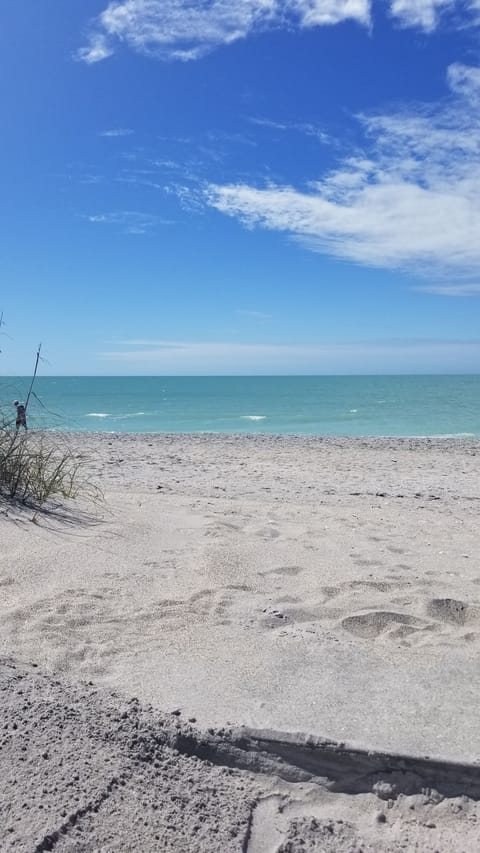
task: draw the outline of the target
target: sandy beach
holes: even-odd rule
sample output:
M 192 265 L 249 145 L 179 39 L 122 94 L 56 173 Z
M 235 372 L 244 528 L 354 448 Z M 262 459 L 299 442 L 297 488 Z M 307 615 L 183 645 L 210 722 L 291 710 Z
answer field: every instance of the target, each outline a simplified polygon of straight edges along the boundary
M 480 736 L 478 658 L 480 645 L 479 442 L 472 439 L 355 439 L 265 436 L 82 434 L 66 437 L 104 493 L 104 503 L 76 505 L 47 514 L 0 505 L 0 683 L 5 724 L 0 764 L 8 788 L 2 798 L 3 851 L 247 851 L 251 853 L 318 851 L 478 850 Z

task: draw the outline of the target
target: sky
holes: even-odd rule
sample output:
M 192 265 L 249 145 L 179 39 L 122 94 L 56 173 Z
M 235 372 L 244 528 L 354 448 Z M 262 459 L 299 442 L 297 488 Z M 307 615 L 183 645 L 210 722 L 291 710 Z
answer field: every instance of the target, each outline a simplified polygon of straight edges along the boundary
M 480 373 L 480 0 L 107 0 L 2 0 L 0 36 L 0 315 L 0 375 L 31 374 L 38 344 L 42 342 L 42 375 Z

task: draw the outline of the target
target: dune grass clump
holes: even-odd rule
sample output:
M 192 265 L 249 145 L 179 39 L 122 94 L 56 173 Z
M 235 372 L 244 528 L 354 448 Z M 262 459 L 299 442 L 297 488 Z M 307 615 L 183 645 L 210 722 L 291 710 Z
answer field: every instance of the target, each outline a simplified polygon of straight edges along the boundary
M 47 435 L 24 432 L 18 432 L 6 425 L 0 425 L 0 497 L 10 501 L 40 507 L 53 500 L 73 499 L 92 491 L 92 487 L 84 473 L 82 461 L 61 441 L 53 434 Z

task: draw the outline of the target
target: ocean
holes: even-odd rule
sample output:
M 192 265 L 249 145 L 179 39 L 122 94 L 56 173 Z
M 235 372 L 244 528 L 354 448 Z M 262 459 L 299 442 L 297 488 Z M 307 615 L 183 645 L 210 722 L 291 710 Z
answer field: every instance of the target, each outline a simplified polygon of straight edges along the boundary
M 31 428 L 77 431 L 127 432 L 172 432 L 259 433 L 343 436 L 440 436 L 457 437 L 480 436 L 480 376 L 476 375 L 433 376 L 260 376 L 246 377 L 36 377 L 28 408 L 28 421 Z M 30 383 L 29 377 L 0 377 L 0 406 L 3 414 L 14 420 L 13 399 L 25 400 Z

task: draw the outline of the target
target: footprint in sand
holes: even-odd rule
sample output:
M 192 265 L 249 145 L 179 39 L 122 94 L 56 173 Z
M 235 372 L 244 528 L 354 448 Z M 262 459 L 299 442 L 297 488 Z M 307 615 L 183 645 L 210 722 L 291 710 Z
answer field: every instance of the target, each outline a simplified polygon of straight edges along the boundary
M 402 640 L 412 635 L 416 635 L 417 639 L 428 637 L 437 644 L 445 640 L 454 628 L 460 629 L 465 626 L 480 625 L 480 606 L 472 605 L 460 600 L 444 598 L 429 600 L 425 606 L 425 614 L 430 617 L 428 621 L 409 614 L 386 610 L 377 610 L 353 614 L 342 619 L 340 623 L 343 629 L 356 636 L 365 639 L 377 639 L 383 634 L 391 640 Z M 465 634 L 458 634 L 469 643 L 478 640 L 478 634 L 471 630 Z M 397 598 L 394 602 L 407 605 L 411 600 Z
M 443 622 L 461 626 L 473 621 L 479 620 L 480 616 L 480 607 L 476 606 L 472 606 L 463 601 L 449 598 L 431 599 L 426 606 L 426 610 L 428 615 Z
M 354 558 L 354 563 L 359 567 L 364 568 L 362 567 L 371 568 L 379 568 L 383 565 L 380 561 L 373 560 L 366 558 L 365 559 L 361 558 Z
M 302 631 L 310 629 L 304 627 L 309 625 L 313 628 L 324 623 L 340 618 L 342 611 L 323 609 L 319 607 L 309 609 L 298 605 L 298 599 L 289 596 L 285 596 L 276 600 L 274 604 L 263 608 L 257 617 L 262 627 L 273 628 L 288 628 Z M 250 619 L 250 623 L 258 620 Z
M 67 589 L 55 596 L 35 602 L 35 606 L 21 607 L 10 613 L 8 621 L 8 632 L 20 652 L 26 643 L 29 648 L 32 643 L 55 659 L 62 668 L 71 668 L 73 661 L 90 666 L 105 666 L 107 659 L 121 655 L 135 655 L 144 649 L 163 644 L 166 631 L 176 631 L 207 622 L 219 625 L 228 625 L 232 618 L 242 618 L 246 588 L 239 584 L 237 588 L 202 589 L 183 599 L 173 598 L 147 599 L 107 588 L 95 594 L 85 589 Z
M 226 534 L 234 534 L 240 531 L 240 526 L 231 522 L 225 521 L 215 521 L 209 523 L 205 529 L 204 535 L 209 537 L 216 538 L 220 537 Z
M 336 586 L 322 586 L 321 590 L 325 597 L 325 602 L 339 595 L 342 591 L 340 587 Z
M 255 535 L 265 540 L 274 539 L 279 538 L 280 534 L 279 530 L 274 527 L 262 527 L 252 531 Z
M 405 585 L 400 582 L 376 581 L 359 580 L 350 582 L 346 585 L 349 589 L 356 590 L 363 589 L 384 592 L 388 592 L 395 589 L 398 589 Z
M 263 576 L 270 574 L 282 574 L 290 576 L 295 576 L 299 574 L 305 570 L 302 567 L 293 565 L 294 566 L 282 566 L 265 571 L 258 573 Z
M 321 588 L 325 597 L 325 601 L 345 593 L 363 591 L 361 590 L 386 593 L 401 589 L 409 583 L 396 578 L 394 580 L 388 581 L 380 581 L 358 580 L 349 581 L 336 586 L 325 586 Z
M 390 631 L 401 626 L 409 626 L 414 630 L 423 628 L 425 623 L 421 620 L 409 615 L 390 611 L 371 611 L 371 612 L 356 614 L 349 616 L 341 620 L 341 626 L 350 633 L 358 637 L 368 639 L 375 638 L 386 632 Z

